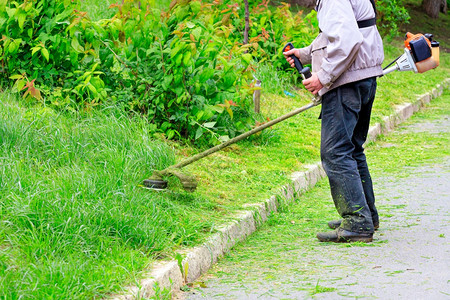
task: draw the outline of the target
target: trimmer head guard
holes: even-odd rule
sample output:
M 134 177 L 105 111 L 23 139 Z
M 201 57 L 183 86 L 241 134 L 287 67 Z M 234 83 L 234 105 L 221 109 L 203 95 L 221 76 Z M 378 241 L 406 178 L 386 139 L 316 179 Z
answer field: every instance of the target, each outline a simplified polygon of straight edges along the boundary
M 194 192 L 196 189 L 198 184 L 196 179 L 192 176 L 185 174 L 181 170 L 173 168 L 169 168 L 161 171 L 154 171 L 152 176 L 148 179 L 144 180 L 143 185 L 147 188 L 155 190 L 163 190 L 167 188 L 168 182 L 163 179 L 164 176 L 174 176 L 178 178 L 182 184 L 184 190 L 190 192 Z
M 164 180 L 154 179 L 145 179 L 143 183 L 145 187 L 150 189 L 157 190 L 163 190 L 167 188 L 168 184 L 168 182 Z

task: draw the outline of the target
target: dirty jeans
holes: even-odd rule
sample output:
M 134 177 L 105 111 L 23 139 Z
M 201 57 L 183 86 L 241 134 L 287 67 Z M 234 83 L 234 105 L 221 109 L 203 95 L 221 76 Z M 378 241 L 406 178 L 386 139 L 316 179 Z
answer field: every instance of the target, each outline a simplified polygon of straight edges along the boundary
M 322 96 L 322 106 L 321 117 L 322 121 L 321 138 L 321 156 L 322 164 L 329 179 L 331 194 L 336 208 L 343 220 L 340 227 L 348 231 L 370 233 L 374 231 L 374 224 L 379 222 L 378 215 L 375 205 L 375 200 L 372 183 L 364 152 L 363 145 L 367 137 L 371 112 L 377 86 L 376 78 L 369 78 L 338 87 L 328 92 Z

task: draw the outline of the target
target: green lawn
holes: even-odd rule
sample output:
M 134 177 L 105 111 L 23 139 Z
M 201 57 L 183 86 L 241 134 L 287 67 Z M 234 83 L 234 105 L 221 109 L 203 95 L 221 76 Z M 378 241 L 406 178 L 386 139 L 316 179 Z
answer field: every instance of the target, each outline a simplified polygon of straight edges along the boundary
M 319 106 L 292 118 L 252 138 L 185 168 L 199 180 L 199 189 L 191 194 L 184 192 L 176 180 L 170 180 L 170 189 L 165 192 L 148 191 L 140 186 L 142 180 L 150 176 L 153 169 L 161 169 L 202 150 L 171 141 L 155 140 L 149 133 L 147 122 L 137 116 L 133 117 L 117 108 L 106 106 L 91 112 L 60 112 L 22 100 L 4 90 L 0 96 L 0 298 L 48 298 L 69 299 L 102 297 L 138 280 L 145 269 L 158 259 L 171 257 L 176 250 L 198 244 L 214 231 L 217 226 L 233 217 L 245 204 L 262 201 L 276 192 L 279 187 L 288 181 L 291 173 L 319 160 Z M 379 92 L 375 103 L 373 121 L 378 122 L 384 116 L 392 113 L 394 105 L 415 100 L 418 95 L 429 91 L 449 75 L 450 55 L 442 54 L 440 68 L 423 74 L 395 73 L 379 79 Z M 261 66 L 256 75 L 263 80 L 262 110 L 264 118 L 272 119 L 309 102 L 309 95 L 303 90 L 294 89 L 288 74 L 279 73 L 267 66 Z M 109 17 L 101 1 L 93 1 L 80 4 L 88 7 L 92 18 Z M 386 44 L 385 50 L 388 62 L 402 53 L 401 40 Z M 296 97 L 285 96 L 283 90 L 295 93 Z

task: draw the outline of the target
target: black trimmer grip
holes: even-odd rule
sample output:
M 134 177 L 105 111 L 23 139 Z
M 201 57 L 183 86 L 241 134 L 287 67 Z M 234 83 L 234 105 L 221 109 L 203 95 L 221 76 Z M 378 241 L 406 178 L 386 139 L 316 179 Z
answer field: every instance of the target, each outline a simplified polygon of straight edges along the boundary
M 312 75 L 309 67 L 305 67 L 305 69 L 302 64 L 298 58 L 293 54 L 289 56 L 294 60 L 294 63 L 297 70 L 304 78 L 305 79 L 310 78 Z M 283 49 L 283 52 L 286 52 L 295 48 L 293 44 L 290 42 L 286 44 Z
M 300 74 L 301 74 L 303 67 L 299 59 L 293 54 L 289 56 L 289 57 L 294 60 L 294 63 L 296 68 Z M 290 43 L 290 42 L 286 44 L 283 49 L 283 52 L 286 52 L 291 50 L 295 48 L 292 43 Z
M 301 73 L 305 78 L 306 79 L 310 78 L 312 75 L 312 74 L 309 67 L 304 67 L 301 72 Z

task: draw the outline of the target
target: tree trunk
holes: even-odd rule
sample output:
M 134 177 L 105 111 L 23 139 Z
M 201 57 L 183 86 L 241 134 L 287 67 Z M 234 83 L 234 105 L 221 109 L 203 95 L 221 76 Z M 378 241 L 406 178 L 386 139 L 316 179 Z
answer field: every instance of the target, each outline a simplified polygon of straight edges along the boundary
M 244 36 L 244 40 L 243 44 L 245 45 L 248 44 L 249 28 L 249 7 L 248 0 L 244 0 L 245 8 L 245 23 Z
M 434 19 L 436 19 L 439 17 L 440 7 L 441 9 L 442 0 L 427 0 L 423 0 L 423 1 L 422 5 L 425 11 L 428 16 Z M 443 0 L 443 1 L 447 1 L 445 0 Z
M 445 14 L 447 14 L 448 5 L 447 4 L 447 0 L 442 0 L 440 11 Z

